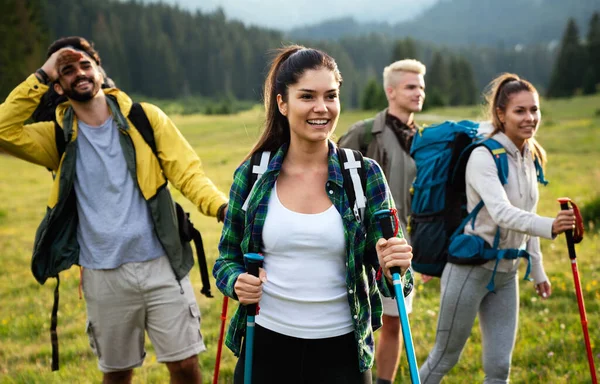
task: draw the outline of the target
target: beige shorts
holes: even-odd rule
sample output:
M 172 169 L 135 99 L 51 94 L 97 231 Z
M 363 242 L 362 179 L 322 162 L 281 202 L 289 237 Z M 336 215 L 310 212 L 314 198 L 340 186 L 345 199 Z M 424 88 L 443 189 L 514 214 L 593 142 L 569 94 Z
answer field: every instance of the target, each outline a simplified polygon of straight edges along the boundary
M 98 358 L 99 370 L 105 373 L 126 370 L 141 366 L 146 354 L 144 347 L 146 331 L 151 341 L 159 362 L 172 362 L 179 361 L 198 354 L 206 349 L 200 331 L 200 313 L 188 275 L 178 283 L 167 258 L 161 257 L 150 261 L 138 263 L 127 263 L 115 269 L 107 270 L 98 270 L 84 269 L 82 278 L 88 318 L 86 327 L 91 348 Z
M 399 313 L 396 301 L 396 299 L 390 298 L 382 296 L 381 297 L 383 304 L 383 314 L 389 316 L 395 317 L 399 317 Z M 413 289 L 411 293 L 404 299 L 407 311 L 408 314 L 412 313 L 413 300 L 415 293 L 415 289 Z

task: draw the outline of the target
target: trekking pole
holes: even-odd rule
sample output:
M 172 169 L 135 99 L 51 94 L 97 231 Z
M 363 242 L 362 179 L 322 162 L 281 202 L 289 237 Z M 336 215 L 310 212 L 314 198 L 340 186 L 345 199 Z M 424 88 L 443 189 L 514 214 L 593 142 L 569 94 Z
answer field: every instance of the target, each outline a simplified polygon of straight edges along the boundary
M 257 304 L 250 304 L 246 306 L 247 310 L 247 321 L 245 343 L 245 356 L 244 379 L 244 384 L 251 384 L 252 380 L 252 370 L 253 348 L 255 324 L 255 319 L 257 308 Z M 262 264 L 264 257 L 261 255 L 254 253 L 249 253 L 244 255 L 248 273 L 254 276 L 258 277 L 259 273 L 259 268 Z
M 220 333 L 216 357 L 215 368 L 213 378 L 213 384 L 218 384 L 218 379 L 220 367 L 220 362 L 221 358 L 222 348 L 224 337 L 225 325 L 227 314 L 228 300 L 228 296 L 224 296 L 223 305 L 222 304 L 221 322 Z
M 560 204 L 562 210 L 566 210 L 570 209 L 569 204 L 570 203 L 575 213 L 577 224 L 575 228 L 576 231 L 574 236 L 573 230 L 569 230 L 565 231 L 569 256 L 571 263 L 579 310 L 588 360 L 592 381 L 593 384 L 597 384 L 596 370 L 588 331 L 588 324 L 584 301 L 576 259 L 575 244 L 580 242 L 583 238 L 583 225 L 578 207 L 568 198 L 561 198 L 557 200 Z
M 418 366 L 415 354 L 407 311 L 404 298 L 403 284 L 399 267 L 391 267 L 392 278 L 399 314 L 405 350 L 409 366 L 409 370 L 412 384 L 420 384 L 420 380 Z M 375 217 L 380 226 L 384 238 L 388 239 L 396 236 L 399 230 L 399 226 L 396 215 L 396 211 L 391 209 L 386 209 L 375 212 Z

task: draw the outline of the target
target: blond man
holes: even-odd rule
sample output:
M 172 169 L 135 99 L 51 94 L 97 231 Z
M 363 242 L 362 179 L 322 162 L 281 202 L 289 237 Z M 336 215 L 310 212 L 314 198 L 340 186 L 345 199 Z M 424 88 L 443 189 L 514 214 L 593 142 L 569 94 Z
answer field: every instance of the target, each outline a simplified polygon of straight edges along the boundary
M 374 159 L 380 164 L 387 179 L 398 211 L 398 217 L 405 236 L 408 218 L 411 213 L 411 197 L 409 191 L 416 175 L 416 165 L 409 153 L 413 137 L 418 127 L 414 120 L 414 114 L 421 111 L 425 97 L 425 87 L 424 76 L 427 68 L 420 61 L 410 59 L 393 62 L 383 70 L 383 84 L 388 102 L 388 107 L 372 118 L 355 123 L 339 141 L 339 146 L 359 150 L 366 156 Z M 394 381 L 399 360 L 402 343 L 398 309 L 394 299 L 384 298 L 383 324 L 376 347 L 375 362 L 377 366 L 377 384 L 390 384 Z M 407 311 L 411 313 L 413 295 L 406 297 Z

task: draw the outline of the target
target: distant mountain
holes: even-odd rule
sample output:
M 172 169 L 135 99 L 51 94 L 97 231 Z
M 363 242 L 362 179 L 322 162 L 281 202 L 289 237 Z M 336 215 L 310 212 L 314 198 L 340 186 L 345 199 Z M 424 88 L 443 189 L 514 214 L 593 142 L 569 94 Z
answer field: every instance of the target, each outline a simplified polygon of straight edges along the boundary
M 386 22 L 359 22 L 353 17 L 342 17 L 340 18 L 327 20 L 323 22 L 305 27 L 295 28 L 289 31 L 286 35 L 292 40 L 336 40 L 345 37 L 356 37 L 366 35 L 372 33 L 379 33 L 385 35 L 392 36 L 396 35 L 395 27 L 391 24 Z
M 417 40 L 429 41 L 442 45 L 492 45 L 505 44 L 510 45 L 548 42 L 560 39 L 568 18 L 572 17 L 586 31 L 590 15 L 595 11 L 600 11 L 600 0 L 440 0 L 411 21 L 393 24 L 381 23 L 367 23 L 359 22 L 354 18 L 335 19 L 304 27 L 290 30 L 287 35 L 291 40 L 314 39 L 330 40 L 348 36 L 357 36 L 375 32 L 394 38 L 409 36 Z M 390 8 L 391 13 L 401 10 Z
M 360 22 L 368 22 L 373 21 L 395 23 L 412 19 L 432 4 L 441 0 L 378 0 L 374 2 L 362 0 L 311 0 L 247 0 L 243 1 L 237 0 L 140 0 L 145 3 L 158 2 L 178 6 L 192 11 L 211 12 L 221 8 L 229 20 L 237 20 L 249 25 L 272 29 L 287 31 L 295 27 L 322 22 L 328 19 L 336 19 L 344 17 L 352 17 Z

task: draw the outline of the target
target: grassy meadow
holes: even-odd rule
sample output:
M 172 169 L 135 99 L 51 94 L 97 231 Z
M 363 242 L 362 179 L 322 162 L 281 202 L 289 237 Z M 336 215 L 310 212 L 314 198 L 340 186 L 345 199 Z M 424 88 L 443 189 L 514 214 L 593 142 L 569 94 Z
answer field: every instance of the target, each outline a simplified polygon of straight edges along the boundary
M 50 369 L 51 351 L 49 331 L 54 279 L 40 287 L 30 273 L 30 259 L 35 230 L 44 213 L 52 178 L 46 170 L 7 156 L 0 157 L 0 383 L 99 383 L 101 377 L 85 334 L 85 302 L 78 297 L 79 269 L 73 268 L 61 275 L 59 319 L 58 329 L 60 349 L 61 369 L 53 374 Z M 586 383 L 590 380 L 570 265 L 563 236 L 553 241 L 542 240 L 546 269 L 552 283 L 553 294 L 549 300 L 538 300 L 531 283 L 522 282 L 520 292 L 521 307 L 518 337 L 513 357 L 511 381 L 515 383 Z M 569 196 L 581 205 L 600 194 L 600 96 L 546 101 L 542 105 L 543 119 L 538 138 L 550 155 L 546 174 L 551 184 L 541 188 L 540 214 L 553 217 L 558 209 L 556 197 Z M 234 170 L 258 136 L 262 117 L 259 107 L 233 116 L 172 116 L 175 122 L 201 157 L 207 174 L 224 191 L 228 191 Z M 597 365 L 600 366 L 600 262 L 596 261 L 600 240 L 598 234 L 589 234 L 578 247 L 578 261 L 587 309 L 590 333 Z M 419 283 L 411 322 L 418 363 L 422 363 L 433 346 L 439 302 L 439 279 L 425 284 Z M 191 274 L 202 313 L 202 330 L 208 350 L 200 357 L 204 383 L 212 382 L 219 331 L 222 296 L 212 281 L 214 298 L 208 299 L 200 294 L 201 282 L 196 265 Z M 459 363 L 445 379 L 445 383 L 483 382 L 480 333 L 476 325 Z M 202 232 L 210 269 L 216 256 L 221 227 L 214 219 L 201 216 L 187 200 L 174 190 L 175 197 L 192 215 L 193 221 Z M 148 354 L 143 367 L 135 371 L 134 383 L 168 383 L 166 366 L 157 362 L 151 345 L 147 343 Z M 480 111 L 477 107 L 431 109 L 418 117 L 419 123 L 431 123 L 445 119 L 477 118 Z M 224 347 L 221 364 L 220 383 L 231 383 L 236 358 Z M 355 121 L 373 115 L 368 112 L 342 112 L 337 135 L 342 133 Z M 403 357 L 395 383 L 409 382 L 408 367 Z M 230 301 L 229 317 L 237 303 Z

